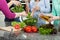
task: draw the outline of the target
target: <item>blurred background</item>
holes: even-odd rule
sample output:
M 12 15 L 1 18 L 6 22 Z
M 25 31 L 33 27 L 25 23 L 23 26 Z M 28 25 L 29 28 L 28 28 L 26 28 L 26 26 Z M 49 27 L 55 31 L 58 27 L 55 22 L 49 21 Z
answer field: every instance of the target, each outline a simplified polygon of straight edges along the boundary
M 5 26 L 5 20 L 4 22 L 5 17 L 2 13 L 2 11 L 0 11 L 0 26 Z M 24 6 L 25 11 L 26 9 L 25 10 L 26 6 L 24 0 L 18 0 L 16 1 L 20 1 Z M 50 0 L 50 6 L 52 12 L 52 0 Z M 34 2 L 34 0 L 31 0 L 31 2 Z M 10 0 L 8 0 L 8 1 L 9 1 Z M 25 0 L 26 1 L 28 0 Z

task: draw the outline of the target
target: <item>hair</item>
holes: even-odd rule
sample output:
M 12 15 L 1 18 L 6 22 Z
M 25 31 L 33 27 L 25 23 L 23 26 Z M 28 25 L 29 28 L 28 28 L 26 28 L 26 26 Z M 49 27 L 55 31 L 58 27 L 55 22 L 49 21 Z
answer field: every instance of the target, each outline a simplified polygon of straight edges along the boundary
M 7 4 L 8 3 L 12 0 L 6 0 Z M 15 0 L 18 1 L 20 0 Z
M 6 0 L 7 3 L 11 2 L 9 1 L 11 0 Z
M 34 0 L 36 1 L 38 0 Z M 39 1 L 40 1 L 41 0 L 39 0 Z

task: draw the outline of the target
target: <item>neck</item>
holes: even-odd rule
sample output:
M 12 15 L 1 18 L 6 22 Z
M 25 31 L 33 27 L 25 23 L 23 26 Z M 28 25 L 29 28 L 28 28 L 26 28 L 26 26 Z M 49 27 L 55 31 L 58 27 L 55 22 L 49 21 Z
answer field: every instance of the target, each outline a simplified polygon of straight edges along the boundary
M 40 1 L 35 1 L 38 2 Z

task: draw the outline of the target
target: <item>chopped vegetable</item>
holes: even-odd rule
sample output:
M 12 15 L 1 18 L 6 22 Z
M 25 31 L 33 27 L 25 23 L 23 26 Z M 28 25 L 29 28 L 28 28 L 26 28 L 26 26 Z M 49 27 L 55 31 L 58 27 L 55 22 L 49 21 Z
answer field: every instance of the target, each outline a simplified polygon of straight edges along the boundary
M 52 32 L 52 29 L 51 29 L 39 28 L 39 33 L 42 34 L 46 34 L 44 35 L 49 34 Z
M 39 33 L 42 34 L 46 35 L 49 34 L 56 34 L 57 32 L 57 31 L 54 27 L 54 25 L 50 24 L 43 24 L 45 25 L 41 25 L 39 29 Z
M 17 24 L 13 27 L 16 29 L 20 29 L 20 25 L 18 24 Z
M 14 27 L 16 24 L 19 24 L 21 28 L 25 27 L 27 25 L 23 22 L 18 22 L 14 21 L 10 24 Z

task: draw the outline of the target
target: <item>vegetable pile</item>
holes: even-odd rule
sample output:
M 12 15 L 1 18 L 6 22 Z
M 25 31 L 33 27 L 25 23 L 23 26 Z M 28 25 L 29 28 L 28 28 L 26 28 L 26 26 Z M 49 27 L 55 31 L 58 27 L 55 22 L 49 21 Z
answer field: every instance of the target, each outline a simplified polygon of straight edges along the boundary
M 14 21 L 10 24 L 14 27 L 16 26 L 14 25 L 19 25 L 21 29 L 22 28 L 23 28 L 27 25 L 23 22 L 18 22 Z
M 24 11 L 23 6 L 24 5 L 20 6 L 16 6 L 12 8 L 11 7 L 11 11 L 18 13 Z
M 45 25 L 41 25 L 39 29 L 39 33 L 42 34 L 46 35 L 49 34 L 57 34 L 57 30 L 53 27 L 55 26 L 51 24 L 43 24 Z
M 26 26 L 23 30 L 25 31 L 23 32 L 32 33 L 37 33 L 38 32 L 38 28 L 35 26 Z
M 32 18 L 30 19 L 25 20 L 23 21 L 27 24 L 25 25 L 31 25 L 32 26 L 36 24 L 37 20 L 37 19 Z
M 31 25 L 30 26 L 36 25 L 37 21 L 37 19 L 30 16 L 31 13 L 29 12 L 26 20 L 22 21 L 27 25 Z

